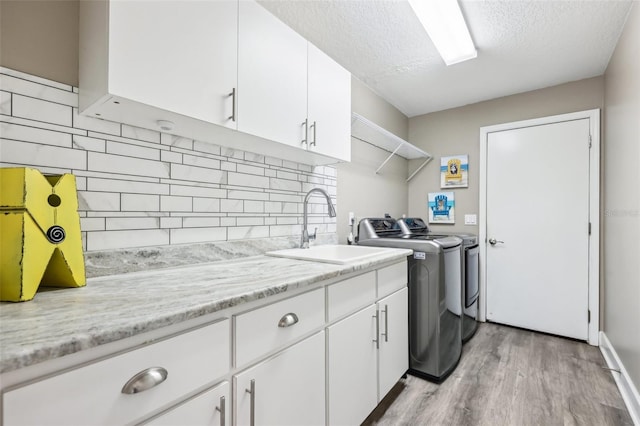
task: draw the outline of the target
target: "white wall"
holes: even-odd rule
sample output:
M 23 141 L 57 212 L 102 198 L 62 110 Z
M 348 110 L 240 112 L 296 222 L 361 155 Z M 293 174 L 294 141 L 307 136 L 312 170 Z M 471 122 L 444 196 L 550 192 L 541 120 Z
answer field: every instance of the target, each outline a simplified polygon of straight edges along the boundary
M 604 141 L 603 146 L 604 178 L 603 196 L 604 260 L 603 267 L 605 299 L 604 320 L 604 331 L 615 349 L 636 387 L 640 390 L 640 261 L 640 129 L 640 4 L 634 3 L 622 35 L 605 73 Z
M 378 217 L 388 213 L 395 218 L 407 212 L 407 187 L 406 182 L 408 161 L 395 155 L 378 175 L 376 170 L 388 156 L 389 153 L 370 144 L 352 138 L 352 162 L 337 165 L 338 205 L 337 230 L 340 243 L 345 243 L 349 232 L 348 213 L 353 211 L 358 219 L 365 217 Z M 401 112 L 373 92 L 359 80 L 352 78 L 352 110 L 405 140 L 407 138 L 408 120 Z

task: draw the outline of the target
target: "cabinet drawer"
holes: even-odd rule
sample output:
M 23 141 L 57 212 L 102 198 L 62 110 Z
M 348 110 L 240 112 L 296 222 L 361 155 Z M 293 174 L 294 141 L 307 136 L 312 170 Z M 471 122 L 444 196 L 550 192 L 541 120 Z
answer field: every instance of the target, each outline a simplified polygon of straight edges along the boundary
M 156 426 L 174 426 L 178 425 L 183 426 L 225 426 L 231 424 L 231 412 L 230 387 L 229 382 L 225 381 L 217 386 L 190 399 L 184 403 L 161 415 L 144 424 Z
M 227 373 L 230 368 L 230 343 L 229 320 L 225 320 L 91 364 L 6 392 L 3 396 L 3 418 L 5 426 L 21 424 L 42 425 L 105 425 L 124 424 L 139 420 L 151 412 L 169 404 L 186 394 L 206 385 Z M 166 381 L 138 393 L 128 394 L 122 393 L 123 387 L 132 377 L 151 367 L 161 367 L 167 371 Z
M 328 320 L 332 321 L 338 318 L 346 315 L 374 302 L 376 295 L 376 286 L 375 288 L 376 279 L 375 272 L 373 271 L 368 273 L 336 283 L 328 287 Z
M 378 299 L 384 297 L 407 285 L 408 279 L 407 261 L 403 260 L 402 262 L 377 270 Z
M 317 328 L 324 324 L 324 289 L 318 289 L 258 309 L 235 316 L 236 367 L 240 367 L 266 353 L 276 349 Z M 291 324 L 279 324 L 287 320 L 291 320 Z

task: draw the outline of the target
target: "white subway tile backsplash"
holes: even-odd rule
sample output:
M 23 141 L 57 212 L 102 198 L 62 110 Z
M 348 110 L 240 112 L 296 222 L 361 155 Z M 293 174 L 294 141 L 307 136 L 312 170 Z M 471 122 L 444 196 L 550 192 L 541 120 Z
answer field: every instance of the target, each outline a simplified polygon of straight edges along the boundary
M 121 196 L 121 211 L 140 212 L 156 212 L 160 211 L 160 195 L 127 194 L 123 193 Z
M 106 146 L 106 152 L 110 154 L 114 154 L 122 156 L 141 158 L 153 160 L 160 160 L 160 151 L 156 149 L 147 148 L 125 143 L 116 142 L 112 141 L 107 141 Z
M 250 239 L 255 238 L 264 238 L 269 237 L 269 226 L 253 226 L 245 227 L 237 226 L 239 227 L 229 228 L 228 231 L 228 240 Z
M 73 147 L 79 149 L 88 151 L 105 152 L 106 150 L 106 142 L 104 139 L 100 139 L 77 135 L 73 135 L 72 139 Z
M 73 91 L 73 89 L 77 89 L 69 85 L 40 77 L 32 75 L 19 71 L 4 67 L 0 67 L 0 74 L 7 75 L 26 80 L 32 82 L 37 83 L 44 86 L 48 86 L 68 91 Z
M 183 196 L 201 197 L 220 198 L 226 198 L 227 194 L 227 190 L 223 189 L 206 187 L 202 186 L 191 186 L 172 184 L 170 191 L 170 195 Z
M 160 207 L 161 211 L 170 212 L 188 212 L 193 211 L 193 200 L 191 197 L 173 196 L 161 196 L 160 201 Z
M 148 230 L 137 230 L 135 233 L 130 230 L 106 231 L 87 232 L 87 250 L 91 251 L 150 246 L 165 245 L 169 245 L 169 230 L 161 229 L 152 229 Z
M 193 150 L 196 151 L 212 154 L 217 155 L 221 155 L 221 147 L 217 145 L 212 144 L 208 142 L 199 141 L 195 140 L 193 144 Z
M 160 151 L 161 155 L 161 161 L 165 162 L 176 163 L 182 163 L 183 156 L 182 154 L 171 151 L 162 150 Z
M 183 164 L 207 168 L 210 169 L 220 169 L 220 160 L 209 158 L 183 154 Z
M 78 191 L 78 198 L 79 210 L 84 211 L 100 211 L 104 212 L 113 211 L 120 211 L 120 194 L 118 193 L 83 191 Z
M 269 188 L 269 178 L 261 176 L 248 175 L 234 172 L 228 172 L 228 185 L 261 188 Z
M 148 194 L 169 195 L 169 185 L 156 183 L 145 182 L 130 180 L 124 180 L 104 178 L 99 178 L 89 177 L 87 180 L 87 188 L 92 191 L 113 191 L 123 193 Z
M 160 132 L 158 131 L 140 128 L 123 124 L 121 128 L 121 136 L 133 139 L 146 141 L 156 143 L 160 143 Z
M 244 212 L 253 213 L 264 213 L 265 209 L 264 206 L 264 202 L 262 201 L 245 200 L 244 203 Z
M 37 120 L 64 126 L 71 126 L 72 122 L 72 107 L 25 96 L 13 94 L 12 99 L 12 115 L 31 120 Z
M 72 135 L 28 126 L 20 125 L 4 122 L 0 122 L 0 133 L 4 139 L 10 139 L 20 141 L 71 148 L 72 146 Z
M 255 226 L 264 225 L 265 221 L 268 218 L 260 217 L 238 217 L 236 221 L 237 222 L 237 226 Z
M 180 136 L 163 133 L 161 133 L 161 144 L 178 148 L 182 148 L 191 151 L 193 150 L 194 142 L 192 139 L 185 138 Z
M 105 218 L 81 218 L 80 221 L 82 231 L 101 231 L 105 230 Z
M 193 211 L 195 212 L 208 213 L 206 212 L 215 213 L 220 212 L 220 199 L 208 198 L 193 198 Z
M 237 172 L 240 173 L 258 175 L 264 176 L 264 168 L 260 167 L 251 166 L 243 164 L 238 164 L 237 167 Z
M 169 164 L 163 163 L 162 162 L 116 155 L 93 152 L 88 152 L 88 166 L 89 170 L 133 175 L 147 176 L 163 178 L 169 178 Z
M 170 164 L 171 174 L 171 179 L 182 180 L 196 182 L 218 183 L 223 184 L 227 182 L 227 173 L 218 170 L 186 165 L 176 164 Z
M 269 188 L 277 190 L 298 192 L 302 192 L 302 184 L 301 182 L 275 178 L 269 178 Z
M 11 106 L 12 94 L 8 92 L 4 91 L 0 91 L 0 114 L 11 115 Z
M 182 226 L 182 222 L 183 218 L 179 217 L 161 217 L 160 220 L 160 228 L 181 228 Z
M 78 96 L 70 91 L 40 84 L 23 79 L 4 74 L 0 74 L 0 85 L 5 91 L 9 91 L 16 94 L 24 95 L 29 97 L 74 107 L 78 107 Z
M 86 169 L 87 165 L 87 158 L 85 152 L 72 149 L 34 143 L 30 143 L 5 139 L 0 139 L 0 157 L 4 163 L 72 169 Z
M 184 228 L 203 227 L 220 227 L 220 217 L 184 217 L 182 222 Z
M 235 212 L 244 212 L 244 200 L 236 200 L 224 199 L 220 201 L 220 212 L 226 212 L 230 213 Z
M 160 218 L 156 217 L 134 217 L 130 218 L 122 217 L 113 217 L 109 218 L 106 218 L 106 230 L 126 230 L 149 229 L 159 229 Z
M 212 228 L 193 228 L 171 229 L 170 232 L 171 244 L 177 244 L 196 243 L 214 241 L 223 241 L 227 239 L 227 228 L 217 227 Z
M 80 115 L 77 106 L 78 89 L 0 67 L 0 131 L 2 135 L 0 153 L 2 167 L 30 166 L 48 173 L 75 173 L 77 182 L 84 250 L 104 250 L 121 248 L 282 236 L 299 236 L 301 231 L 300 218 L 305 192 L 318 185 L 336 196 L 335 167 L 315 167 L 219 146 L 205 142 Z M 335 232 L 335 219 L 327 218 L 324 200 L 314 197 L 310 209 L 313 213 L 309 221 L 320 230 Z

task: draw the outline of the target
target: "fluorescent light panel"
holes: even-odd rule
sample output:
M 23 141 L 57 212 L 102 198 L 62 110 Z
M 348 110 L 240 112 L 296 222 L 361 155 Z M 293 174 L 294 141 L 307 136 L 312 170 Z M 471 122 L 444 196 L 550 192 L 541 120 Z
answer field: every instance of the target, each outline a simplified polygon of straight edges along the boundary
M 410 4 L 444 61 L 447 66 L 478 57 L 476 50 L 458 4 L 457 0 L 408 0 Z

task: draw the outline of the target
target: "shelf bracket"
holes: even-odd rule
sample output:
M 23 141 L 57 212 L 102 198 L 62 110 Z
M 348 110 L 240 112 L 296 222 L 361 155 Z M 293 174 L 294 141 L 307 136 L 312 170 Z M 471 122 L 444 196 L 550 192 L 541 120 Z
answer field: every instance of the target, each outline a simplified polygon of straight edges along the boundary
M 387 163 L 398 151 L 405 143 L 404 141 L 403 143 L 399 144 L 395 149 L 385 160 L 376 170 L 375 174 L 379 174 L 379 172 Z
M 432 160 L 433 157 L 432 156 L 428 156 L 424 162 L 406 179 L 406 182 L 408 182 L 425 166 L 428 162 Z

